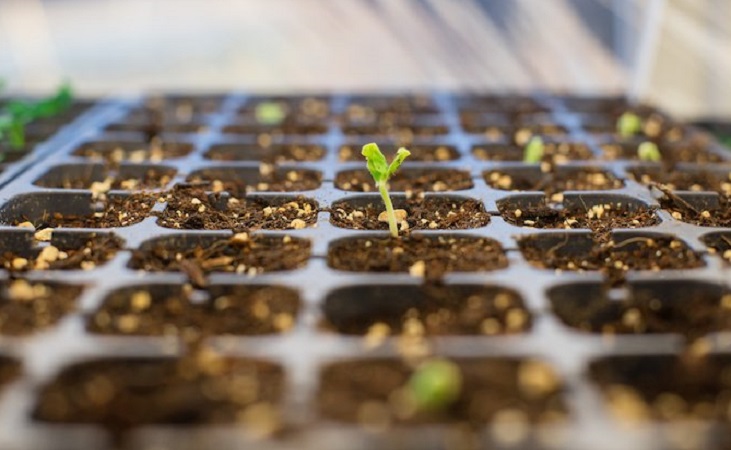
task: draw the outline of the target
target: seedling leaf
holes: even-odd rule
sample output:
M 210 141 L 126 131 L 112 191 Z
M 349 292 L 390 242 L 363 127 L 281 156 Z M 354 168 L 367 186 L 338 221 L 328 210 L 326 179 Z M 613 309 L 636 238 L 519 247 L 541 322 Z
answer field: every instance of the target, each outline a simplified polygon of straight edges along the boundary
M 267 125 L 276 125 L 281 123 L 286 118 L 286 111 L 282 104 L 275 102 L 262 102 L 257 105 L 255 112 L 256 118 L 259 123 Z
M 630 137 L 634 136 L 638 134 L 642 131 L 642 119 L 638 115 L 631 112 L 625 112 L 618 118 L 617 123 L 617 131 L 621 137 Z
M 408 381 L 408 388 L 419 410 L 428 411 L 440 411 L 451 405 L 459 398 L 462 387 L 462 375 L 458 366 L 449 360 L 436 358 L 427 361 L 420 365 Z
M 526 163 L 538 163 L 542 160 L 544 153 L 544 143 L 541 137 L 535 136 L 527 143 L 524 149 L 524 154 L 523 161 Z
M 403 162 L 411 153 L 407 149 L 402 147 L 398 149 L 397 153 L 394 159 L 388 167 L 388 173 L 387 178 L 389 178 L 396 172 Z
M 373 143 L 365 144 L 361 153 L 367 159 L 367 167 L 377 184 L 385 183 L 389 177 L 389 167 L 386 158 L 381 152 L 377 144 Z
M 640 144 L 637 151 L 638 156 L 641 161 L 654 162 L 660 162 L 662 158 L 658 147 L 655 143 L 647 141 Z

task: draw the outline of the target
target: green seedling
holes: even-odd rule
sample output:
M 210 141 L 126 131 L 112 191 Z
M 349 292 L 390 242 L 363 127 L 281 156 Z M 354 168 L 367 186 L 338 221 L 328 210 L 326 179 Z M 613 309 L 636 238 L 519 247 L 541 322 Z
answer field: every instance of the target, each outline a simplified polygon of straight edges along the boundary
M 26 101 L 13 101 L 5 105 L 0 113 L 0 141 L 6 140 L 9 144 L 11 148 L 20 149 L 24 147 L 26 142 L 25 135 L 25 126 L 31 122 L 38 119 L 52 117 L 61 113 L 71 106 L 73 99 L 72 91 L 69 85 L 63 84 L 53 96 L 36 102 Z
M 286 118 L 286 112 L 284 106 L 277 102 L 262 102 L 256 106 L 255 114 L 258 122 L 267 125 L 276 125 L 281 123 Z
M 655 143 L 651 142 L 643 142 L 638 146 L 637 155 L 641 161 L 652 162 L 661 162 L 661 154 L 658 147 Z
M 543 158 L 545 147 L 544 143 L 541 137 L 535 136 L 530 139 L 530 140 L 526 145 L 524 149 L 523 162 L 528 163 L 540 163 Z
M 448 360 L 439 358 L 433 358 L 422 363 L 411 376 L 407 385 L 408 391 L 413 399 L 418 410 L 429 412 L 441 411 L 453 404 L 460 396 L 463 382 L 460 368 L 454 363 Z
M 618 118 L 617 123 L 617 131 L 620 136 L 625 137 L 631 137 L 641 133 L 643 124 L 642 125 L 642 120 L 638 115 L 631 112 L 625 112 Z
M 398 169 L 403 162 L 411 153 L 406 148 L 399 148 L 392 162 L 389 165 L 384 155 L 381 152 L 377 144 L 370 143 L 363 146 L 362 151 L 362 155 L 366 158 L 368 170 L 376 183 L 386 208 L 390 232 L 393 237 L 398 237 L 398 232 L 397 223 L 392 203 L 388 191 L 388 180 Z

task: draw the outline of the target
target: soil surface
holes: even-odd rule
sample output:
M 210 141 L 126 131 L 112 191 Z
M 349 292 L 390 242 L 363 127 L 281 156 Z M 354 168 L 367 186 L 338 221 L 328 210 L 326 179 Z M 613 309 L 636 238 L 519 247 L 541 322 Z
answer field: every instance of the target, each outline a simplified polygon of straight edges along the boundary
M 535 206 L 527 207 L 514 203 L 506 202 L 498 206 L 502 216 L 509 224 L 523 227 L 553 229 L 571 229 L 586 228 L 599 231 L 620 228 L 635 228 L 652 226 L 658 224 L 659 220 L 653 210 L 649 209 L 628 210 L 617 204 L 599 204 L 588 207 L 586 211 L 572 211 L 565 209 L 556 209 L 549 206 Z
M 308 135 L 320 135 L 328 132 L 328 124 L 316 121 L 303 121 L 285 120 L 277 125 L 264 125 L 256 123 L 236 123 L 227 125 L 223 127 L 223 132 L 229 134 L 268 136 L 274 137 L 284 135 L 295 135 L 299 136 Z
M 0 335 L 19 336 L 27 335 L 54 325 L 64 316 L 75 308 L 77 298 L 81 291 L 81 287 L 56 284 L 45 284 L 18 279 L 0 283 Z
M 130 268 L 154 272 L 165 271 L 179 271 L 185 273 L 196 287 L 208 285 L 205 275 L 214 272 L 233 272 L 251 275 L 271 271 L 294 270 L 305 265 L 310 255 L 310 241 L 286 236 L 248 236 L 243 233 L 227 239 L 221 239 L 205 246 L 193 245 L 157 244 L 153 247 L 135 251 L 130 262 Z
M 413 197 L 409 199 L 395 199 L 394 208 L 404 210 L 406 214 L 406 219 L 399 221 L 399 228 L 403 231 L 417 229 L 465 229 L 486 226 L 490 220 L 490 215 L 486 212 L 482 203 L 471 199 L 453 199 L 442 197 Z M 388 222 L 378 219 L 386 211 L 380 198 L 363 206 L 354 207 L 354 201 L 343 200 L 332 204 L 330 222 L 337 227 L 362 230 L 388 230 Z
M 455 169 L 407 169 L 399 170 L 388 182 L 390 191 L 438 191 L 452 191 L 470 189 L 474 186 L 469 172 Z M 365 192 L 372 192 L 377 191 L 373 178 L 367 170 L 356 169 L 338 172 L 335 179 L 336 188 L 348 191 Z
M 704 164 L 711 163 L 723 162 L 724 160 L 720 155 L 708 150 L 706 144 L 683 143 L 673 144 L 667 144 L 660 142 L 658 146 L 663 164 L 671 165 L 679 162 Z M 619 142 L 602 144 L 600 147 L 603 153 L 603 157 L 608 160 L 638 160 L 637 150 L 639 145 L 647 140 L 637 139 L 633 139 L 629 142 Z
M 210 287 L 204 291 L 195 291 L 184 287 L 168 286 L 122 290 L 111 294 L 90 317 L 86 328 L 93 333 L 125 335 L 166 336 L 182 336 L 188 340 L 196 340 L 200 337 L 227 335 L 257 335 L 286 332 L 294 326 L 299 308 L 299 297 L 294 290 L 273 286 L 219 285 Z
M 704 208 L 686 200 L 681 197 L 674 194 L 669 191 L 665 190 L 665 196 L 659 200 L 661 207 L 669 212 L 674 219 L 695 225 L 706 227 L 731 227 L 731 198 L 723 196 L 719 197 L 719 206 L 711 208 Z
M 197 186 L 183 186 L 179 185 L 167 196 L 167 206 L 158 219 L 158 225 L 168 228 L 195 230 L 219 230 L 228 229 L 236 232 L 261 229 L 298 229 L 313 225 L 317 218 L 318 206 L 315 201 L 301 197 L 271 197 L 243 198 L 225 196 L 219 193 L 210 193 Z
M 471 272 L 496 270 L 505 268 L 509 265 L 504 250 L 497 242 L 490 239 L 466 236 L 445 235 L 441 236 L 431 236 L 414 235 L 400 238 L 364 237 L 342 239 L 331 244 L 328 254 L 328 263 L 333 269 L 362 272 L 410 272 L 413 276 L 434 279 L 442 277 L 445 273 L 457 271 Z
M 586 144 L 570 142 L 549 142 L 544 142 L 544 151 L 542 162 L 552 164 L 562 164 L 571 161 L 594 159 L 594 155 L 591 150 Z M 524 155 L 524 148 L 518 145 L 499 143 L 476 144 L 472 148 L 473 156 L 478 160 L 501 161 L 523 161 Z
M 408 159 L 409 161 L 430 162 L 443 162 L 457 160 L 460 156 L 456 148 L 448 145 L 433 145 L 411 144 L 406 146 L 411 153 Z M 365 161 L 361 153 L 362 148 L 364 144 L 349 144 L 341 146 L 339 152 L 339 160 L 344 162 L 347 161 Z M 380 149 L 387 157 L 390 161 L 397 149 L 395 145 L 386 145 L 382 146 L 379 144 Z
M 338 291 L 327 299 L 324 309 L 327 320 L 325 327 L 344 334 L 367 335 L 367 340 L 389 335 L 397 335 L 420 326 L 424 335 L 498 335 L 522 333 L 530 329 L 532 322 L 531 314 L 527 311 L 521 298 L 512 291 L 498 288 L 471 286 L 458 286 L 435 284 L 427 284 L 419 286 L 357 286 Z M 361 298 L 369 302 L 359 302 Z
M 244 422 L 247 414 L 255 413 L 255 408 L 273 413 L 272 409 L 282 396 L 284 377 L 281 367 L 270 363 L 244 359 L 223 358 L 209 351 L 178 359 L 166 358 L 110 358 L 85 361 L 64 368 L 58 376 L 42 388 L 33 413 L 34 418 L 43 422 L 97 424 L 113 431 L 120 431 L 147 424 L 167 424 L 184 425 Z
M 724 175 L 716 171 L 702 169 L 694 170 L 686 170 L 678 168 L 654 170 L 652 169 L 634 168 L 629 171 L 632 178 L 639 182 L 649 186 L 659 183 L 669 190 L 690 191 L 696 192 L 705 191 L 713 191 L 721 193 L 727 196 L 731 196 L 731 173 Z
M 557 172 L 521 173 L 506 173 L 499 171 L 490 171 L 484 173 L 486 183 L 495 189 L 514 191 L 543 191 L 549 196 L 559 192 L 570 191 L 605 190 L 618 189 L 623 186 L 623 182 L 608 172 L 596 169 L 582 169 L 576 170 Z
M 149 162 L 158 162 L 169 159 L 181 158 L 193 152 L 193 146 L 187 143 L 170 141 L 163 141 L 155 138 L 152 142 L 106 141 L 87 142 L 74 151 L 72 155 L 97 160 L 102 160 L 113 166 L 117 165 L 122 162 L 132 162 L 136 163 Z
M 539 268 L 566 271 L 600 271 L 608 278 L 610 285 L 621 285 L 625 280 L 628 272 L 639 270 L 659 271 L 666 270 L 692 269 L 704 266 L 701 256 L 690 249 L 683 241 L 670 237 L 635 237 L 616 243 L 608 233 L 596 233 L 591 236 L 578 236 L 566 235 L 562 241 L 555 238 L 548 241 L 545 235 L 526 236 L 519 240 L 519 246 L 523 255 L 530 264 Z M 559 240 L 558 244 L 553 242 Z
M 439 412 L 415 412 L 407 407 L 407 397 L 403 389 L 414 370 L 401 361 L 389 359 L 358 360 L 338 363 L 328 366 L 323 370 L 317 397 L 320 413 L 328 418 L 340 421 L 364 424 L 411 424 L 445 422 L 465 422 L 482 429 L 487 422 L 497 421 L 506 414 L 525 426 L 529 423 L 563 421 L 566 417 L 567 411 L 562 394 L 561 382 L 551 368 L 540 362 L 505 358 L 481 359 L 455 359 L 463 378 L 462 395 L 448 408 Z
M 207 159 L 219 161 L 256 161 L 272 163 L 291 162 L 318 161 L 323 159 L 325 155 L 325 150 L 323 146 L 314 144 L 278 144 L 266 146 L 262 145 L 230 144 L 219 144 L 211 147 L 204 155 Z
M 76 237 L 72 240 L 52 239 L 48 246 L 18 252 L 7 249 L 0 254 L 0 266 L 12 273 L 34 270 L 91 270 L 106 263 L 114 257 L 118 250 L 122 248 L 122 241 L 114 235 L 108 234 L 93 235 L 86 237 Z
M 281 170 L 273 169 L 269 172 L 252 177 L 231 179 L 234 175 L 224 177 L 214 173 L 208 173 L 203 169 L 188 177 L 187 181 L 196 184 L 205 184 L 206 188 L 214 192 L 221 192 L 225 190 L 233 195 L 245 195 L 251 192 L 285 192 L 313 190 L 320 187 L 322 179 L 322 173 L 311 170 Z
M 419 125 L 395 124 L 391 125 L 385 124 L 363 125 L 346 125 L 341 126 L 343 133 L 348 136 L 387 136 L 397 138 L 400 140 L 409 141 L 414 138 L 427 138 L 437 136 L 445 135 L 449 133 L 449 128 L 447 125 L 437 124 L 428 125 L 424 124 Z
M 725 232 L 716 233 L 703 237 L 703 241 L 709 248 L 709 252 L 717 254 L 723 258 L 727 263 L 731 263 L 731 233 Z
M 43 177 L 34 182 L 36 185 L 49 188 L 62 189 L 92 189 L 96 188 L 106 190 L 142 190 L 159 189 L 163 188 L 171 181 L 175 174 L 175 169 L 159 168 L 154 168 L 141 169 L 142 176 L 123 175 L 118 173 L 108 174 L 106 178 L 98 179 L 92 179 L 91 169 L 86 177 L 65 177 L 62 179 L 49 180 Z

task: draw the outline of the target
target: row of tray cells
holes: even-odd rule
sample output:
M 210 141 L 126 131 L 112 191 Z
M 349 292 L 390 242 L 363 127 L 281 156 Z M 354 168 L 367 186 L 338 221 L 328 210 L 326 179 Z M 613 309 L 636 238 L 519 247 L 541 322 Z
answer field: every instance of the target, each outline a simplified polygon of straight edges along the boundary
M 277 363 L 261 359 L 222 356 L 205 352 L 177 358 L 106 357 L 69 364 L 40 388 L 32 410 L 32 417 L 40 422 L 96 424 L 115 431 L 124 431 L 137 426 L 157 424 L 235 424 L 256 426 L 266 435 L 282 428 L 282 402 L 287 394 L 287 371 Z M 372 358 L 350 359 L 327 364 L 321 368 L 314 398 L 312 414 L 326 420 L 383 428 L 388 425 L 463 422 L 486 426 L 492 424 L 560 424 L 569 422 L 573 414 L 566 397 L 570 387 L 550 364 L 537 359 L 510 357 L 455 358 L 462 376 L 462 393 L 447 411 L 415 412 L 409 406 L 407 384 L 415 369 L 412 365 L 395 358 Z M 728 372 L 731 362 L 729 355 L 715 355 L 693 361 L 673 355 L 639 355 L 635 356 L 610 356 L 590 361 L 586 370 L 588 378 L 604 395 L 607 407 L 617 420 L 644 421 L 720 420 L 726 423 L 729 404 Z M 22 374 L 22 368 L 17 361 L 5 357 L 0 360 L 0 382 L 7 384 Z M 525 439 L 529 428 L 524 426 L 518 436 L 511 436 L 510 441 Z
M 531 333 L 535 317 L 517 292 L 505 287 L 469 284 L 381 285 L 355 285 L 331 290 L 322 303 L 322 318 L 316 326 L 320 332 L 364 337 L 363 345 L 369 347 L 380 346 L 388 336 L 404 337 L 453 336 L 499 336 Z M 297 291 L 281 286 L 257 284 L 212 284 L 195 288 L 190 285 L 156 283 L 135 285 L 117 289 L 106 295 L 94 309 L 83 314 L 84 327 L 89 334 L 115 336 L 177 336 L 191 343 L 213 336 L 256 336 L 287 333 L 303 325 L 299 319 L 301 301 Z M 731 331 L 731 293 L 726 286 L 708 282 L 688 280 L 630 282 L 625 290 L 617 291 L 598 281 L 575 282 L 552 287 L 546 293 L 552 314 L 567 328 L 576 332 L 604 334 L 678 334 L 691 341 L 712 333 Z M 76 312 L 77 301 L 84 288 L 74 284 L 17 279 L 0 282 L 0 336 L 26 336 L 56 327 L 63 318 Z
M 731 232 L 713 232 L 702 238 L 712 256 L 702 255 L 671 234 L 625 231 L 599 235 L 587 232 L 570 234 L 562 233 L 528 234 L 518 238 L 518 249 L 524 260 L 534 268 L 554 271 L 602 273 L 613 285 L 623 285 L 629 273 L 704 268 L 709 259 L 718 255 L 728 264 L 731 260 Z M 196 285 L 206 286 L 208 274 L 223 273 L 256 274 L 300 269 L 306 266 L 311 256 L 311 241 L 295 237 L 239 233 L 230 235 L 188 233 L 168 235 L 147 240 L 131 252 L 127 262 L 128 268 L 150 272 L 176 272 L 184 274 Z M 437 279 L 450 272 L 482 272 L 508 269 L 510 265 L 510 254 L 494 239 L 465 235 L 431 234 L 406 236 L 397 241 L 382 236 L 363 236 L 337 239 L 329 244 L 327 251 L 327 265 L 336 270 L 365 273 L 407 273 L 417 278 Z M 21 231 L 0 232 L 3 245 L 0 266 L 15 275 L 30 271 L 92 270 L 107 264 L 124 246 L 124 242 L 113 234 L 57 230 L 50 234 L 42 231 L 34 233 Z

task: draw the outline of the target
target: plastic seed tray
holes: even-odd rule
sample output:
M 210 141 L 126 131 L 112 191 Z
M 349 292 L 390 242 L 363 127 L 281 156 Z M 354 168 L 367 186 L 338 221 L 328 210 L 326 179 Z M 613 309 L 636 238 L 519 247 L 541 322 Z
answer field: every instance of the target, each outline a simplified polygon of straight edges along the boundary
M 713 138 L 646 105 L 630 105 L 622 99 L 516 95 L 232 96 L 160 96 L 101 102 L 33 150 L 7 163 L 0 192 L 0 240 L 3 249 L 0 294 L 0 449 L 76 449 L 377 448 L 662 449 L 727 448 L 731 403 L 731 296 L 728 281 L 731 246 L 729 156 Z M 462 395 L 448 410 L 430 414 L 414 413 L 398 398 L 415 365 L 431 355 L 451 358 L 461 367 Z M 406 210 L 399 239 L 389 239 L 380 198 L 360 156 L 361 145 L 377 141 L 389 157 L 402 144 L 413 152 L 391 184 L 395 206 Z M 614 133 L 617 118 L 628 110 L 645 118 L 640 135 L 625 139 Z M 541 164 L 523 164 L 523 146 L 534 136 L 542 136 L 546 146 Z M 663 163 L 637 161 L 637 144 L 649 140 L 659 143 Z M 283 116 L 273 120 L 258 115 L 273 104 Z

